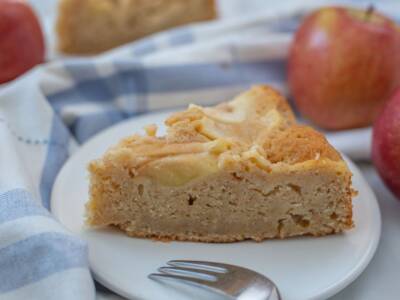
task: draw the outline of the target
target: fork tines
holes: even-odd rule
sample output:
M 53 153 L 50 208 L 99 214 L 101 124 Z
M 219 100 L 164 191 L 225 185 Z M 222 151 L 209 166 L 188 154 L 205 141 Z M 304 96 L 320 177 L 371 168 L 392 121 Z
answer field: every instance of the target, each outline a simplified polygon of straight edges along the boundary
M 161 267 L 157 270 L 161 273 L 153 273 L 149 275 L 149 278 L 157 280 L 158 279 L 167 279 L 178 280 L 196 285 L 209 286 L 213 286 L 213 282 L 216 282 L 220 275 L 228 272 L 228 270 L 224 267 L 224 264 L 209 262 L 194 261 L 178 260 L 173 260 L 168 262 L 167 263 L 168 267 Z
M 256 299 L 281 300 L 279 292 L 275 284 L 268 278 L 252 270 L 242 267 L 228 264 L 204 261 L 174 260 L 168 262 L 166 267 L 162 267 L 157 270 L 161 273 L 150 274 L 149 278 L 157 280 L 171 280 L 189 284 L 204 288 L 210 289 L 217 293 L 232 297 L 235 299 Z

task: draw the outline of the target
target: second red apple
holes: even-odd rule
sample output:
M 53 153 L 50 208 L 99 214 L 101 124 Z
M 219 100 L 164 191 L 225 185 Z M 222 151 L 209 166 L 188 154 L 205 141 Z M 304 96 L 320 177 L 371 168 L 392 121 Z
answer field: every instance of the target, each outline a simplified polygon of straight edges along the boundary
M 299 110 L 304 115 L 321 127 L 328 129 L 342 129 L 366 126 L 371 124 L 396 86 L 400 84 L 400 30 L 395 22 L 371 9 L 367 10 L 361 10 L 339 7 L 331 7 L 321 9 L 313 13 L 306 18 L 296 33 L 289 56 L 288 74 L 290 87 Z

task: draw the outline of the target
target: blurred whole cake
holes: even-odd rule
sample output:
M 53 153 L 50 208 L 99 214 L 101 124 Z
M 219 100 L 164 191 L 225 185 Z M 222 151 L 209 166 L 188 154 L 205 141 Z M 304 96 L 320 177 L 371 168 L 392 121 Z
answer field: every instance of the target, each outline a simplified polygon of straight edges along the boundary
M 99 53 L 159 31 L 189 23 L 214 19 L 216 15 L 214 0 L 99 0 L 60 0 L 59 13 L 56 29 L 58 36 L 58 48 L 63 53 L 85 55 Z

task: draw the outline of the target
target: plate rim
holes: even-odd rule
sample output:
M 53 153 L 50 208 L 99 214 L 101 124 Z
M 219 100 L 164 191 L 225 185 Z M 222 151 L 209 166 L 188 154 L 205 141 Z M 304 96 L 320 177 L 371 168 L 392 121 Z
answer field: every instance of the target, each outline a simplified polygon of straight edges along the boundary
M 370 263 L 378 247 L 380 240 L 382 228 L 382 218 L 379 203 L 374 192 L 365 178 L 361 171 L 355 163 L 345 155 L 341 153 L 347 164 L 351 165 L 352 169 L 356 171 L 358 177 L 361 181 L 363 186 L 367 189 L 366 193 L 370 195 L 370 203 L 376 212 L 376 223 L 374 229 L 375 233 L 362 257 L 354 268 L 350 271 L 348 275 L 332 284 L 313 296 L 310 300 L 315 299 L 326 299 L 338 293 L 348 286 L 358 278 Z M 50 206 L 51 213 L 58 219 L 60 213 L 56 210 L 57 203 L 55 195 L 61 184 L 62 175 L 67 168 L 80 153 L 85 151 L 86 148 L 90 148 L 92 143 L 94 144 L 105 135 L 109 134 L 109 132 L 118 131 L 118 127 L 123 127 L 129 124 L 142 121 L 140 119 L 154 118 L 158 119 L 171 113 L 177 111 L 174 109 L 169 109 L 144 114 L 129 118 L 104 129 L 97 133 L 78 148 L 67 160 L 59 171 L 52 188 Z M 94 279 L 117 294 L 130 299 L 135 296 L 130 293 L 125 291 L 107 280 L 105 276 L 96 270 L 95 266 L 91 261 L 89 256 L 90 269 Z M 73 232 L 76 235 L 88 243 L 83 236 Z
M 356 171 L 359 178 L 362 182 L 364 186 L 368 191 L 367 192 L 374 200 L 370 202 L 374 207 L 373 209 L 377 211 L 377 223 L 375 229 L 376 233 L 373 239 L 370 243 L 368 249 L 364 254 L 362 260 L 360 260 L 356 267 L 353 268 L 353 272 L 330 286 L 320 293 L 320 296 L 317 296 L 313 299 L 319 299 L 320 297 L 327 298 L 331 297 L 338 293 L 348 286 L 353 282 L 362 274 L 369 264 L 374 256 L 379 245 L 381 236 L 382 228 L 382 218 L 379 203 L 374 192 L 362 173 L 361 171 L 355 163 L 343 153 L 340 153 L 346 162 L 348 164 L 352 166 L 352 169 Z

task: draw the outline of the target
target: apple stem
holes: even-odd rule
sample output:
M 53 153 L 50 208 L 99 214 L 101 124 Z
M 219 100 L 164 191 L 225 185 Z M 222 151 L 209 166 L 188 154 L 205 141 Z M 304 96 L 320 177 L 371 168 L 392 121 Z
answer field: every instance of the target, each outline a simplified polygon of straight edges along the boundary
M 367 7 L 366 11 L 365 20 L 368 21 L 370 17 L 371 16 L 375 9 L 373 4 L 371 4 Z

